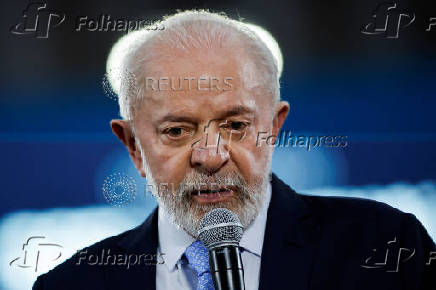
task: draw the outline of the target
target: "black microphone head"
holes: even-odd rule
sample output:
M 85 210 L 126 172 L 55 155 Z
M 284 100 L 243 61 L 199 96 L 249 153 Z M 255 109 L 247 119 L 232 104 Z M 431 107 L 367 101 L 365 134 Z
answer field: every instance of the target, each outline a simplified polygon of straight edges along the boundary
M 218 246 L 233 244 L 237 246 L 242 238 L 243 231 L 243 227 L 237 215 L 230 210 L 225 208 L 217 208 L 206 213 L 200 222 L 198 233 L 199 238 L 208 249 L 211 249 Z

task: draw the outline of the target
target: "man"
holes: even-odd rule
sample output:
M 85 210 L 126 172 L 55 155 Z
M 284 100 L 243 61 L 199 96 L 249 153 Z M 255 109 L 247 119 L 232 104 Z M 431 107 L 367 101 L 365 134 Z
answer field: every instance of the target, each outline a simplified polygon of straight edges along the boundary
M 81 251 L 36 281 L 33 289 L 212 289 L 206 250 L 197 237 L 198 224 L 205 213 L 214 208 L 225 207 L 237 214 L 245 229 L 241 242 L 246 289 L 435 289 L 436 247 L 424 228 L 415 217 L 380 203 L 361 199 L 306 196 L 297 194 L 271 172 L 271 159 L 274 147 L 258 141 L 259 132 L 276 137 L 289 112 L 289 103 L 280 101 L 279 84 L 282 61 L 278 45 L 267 32 L 257 27 L 204 11 L 190 11 L 168 17 L 158 24 L 163 30 L 141 30 L 128 35 L 114 46 L 108 61 L 109 80 L 118 94 L 122 119 L 111 121 L 112 131 L 122 141 L 138 171 L 152 187 L 159 205 L 143 224 L 132 230 L 104 240 Z M 91 262 L 90 256 L 104 258 L 98 263 Z

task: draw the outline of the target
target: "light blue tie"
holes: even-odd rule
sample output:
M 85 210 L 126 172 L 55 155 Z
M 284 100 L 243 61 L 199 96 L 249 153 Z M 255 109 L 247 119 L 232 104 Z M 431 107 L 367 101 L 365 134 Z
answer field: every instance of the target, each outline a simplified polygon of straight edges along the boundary
M 186 250 L 185 255 L 189 262 L 191 266 L 197 273 L 198 282 L 197 286 L 197 290 L 214 290 L 214 288 L 209 266 L 209 255 L 208 250 L 201 241 L 197 240 L 190 245 Z

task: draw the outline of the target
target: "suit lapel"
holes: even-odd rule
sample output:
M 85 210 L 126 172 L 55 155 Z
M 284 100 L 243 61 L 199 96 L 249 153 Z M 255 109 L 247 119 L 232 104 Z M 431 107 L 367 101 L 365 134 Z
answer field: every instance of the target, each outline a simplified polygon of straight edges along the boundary
M 158 246 L 158 217 L 157 213 L 158 207 L 152 212 L 146 220 L 146 221 L 135 229 L 127 233 L 125 237 L 118 243 L 118 250 L 124 255 L 129 255 L 131 254 L 139 256 L 142 254 L 151 257 L 151 255 L 156 255 Z M 141 285 L 140 289 L 144 290 L 148 289 L 152 290 L 156 289 L 156 267 L 153 261 L 147 260 L 147 266 L 143 259 L 141 265 L 132 266 L 128 269 L 121 267 L 112 267 L 106 273 L 106 278 L 110 289 L 139 289 L 138 286 Z
M 259 289 L 263 290 L 270 289 L 308 289 L 311 276 L 311 270 L 319 238 L 320 228 L 315 216 L 301 196 L 296 193 L 273 174 L 272 175 L 272 195 L 270 204 L 268 210 L 266 227 L 261 262 Z

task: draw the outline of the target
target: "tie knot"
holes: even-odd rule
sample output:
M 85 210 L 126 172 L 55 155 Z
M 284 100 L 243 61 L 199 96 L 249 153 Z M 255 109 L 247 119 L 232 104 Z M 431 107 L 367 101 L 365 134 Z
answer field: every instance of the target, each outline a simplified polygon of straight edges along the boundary
M 200 276 L 206 272 L 210 272 L 209 265 L 209 255 L 208 250 L 203 244 L 200 240 L 198 240 L 194 242 L 185 250 L 185 255 L 189 262 L 192 268 L 196 271 L 198 276 Z

